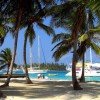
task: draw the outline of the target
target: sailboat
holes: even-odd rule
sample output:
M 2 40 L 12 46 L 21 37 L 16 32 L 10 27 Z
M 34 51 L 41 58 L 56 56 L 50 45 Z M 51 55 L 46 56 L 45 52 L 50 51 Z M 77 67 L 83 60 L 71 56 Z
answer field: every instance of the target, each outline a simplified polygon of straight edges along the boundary
M 40 47 L 40 36 L 38 34 L 38 66 L 34 67 L 32 65 L 32 48 L 30 46 L 30 70 L 27 72 L 32 73 L 46 73 L 46 70 L 40 70 L 40 62 L 41 58 Z M 43 53 L 43 48 L 42 47 L 42 51 Z M 45 54 L 43 54 L 43 55 L 44 55 Z
M 100 76 L 100 63 L 93 63 L 92 60 L 92 53 L 91 46 L 89 52 L 90 50 L 90 62 L 86 63 L 85 64 L 85 68 L 84 75 L 87 76 Z M 81 76 L 82 70 L 82 63 L 80 62 L 81 63 L 77 63 L 76 67 L 77 67 L 79 68 L 76 68 L 76 74 L 77 76 Z M 89 18 L 89 14 L 87 10 L 87 22 L 86 20 L 87 24 L 87 30 L 89 30 L 89 26 L 88 22 Z M 72 76 L 72 71 L 70 71 L 70 72 L 65 75 L 69 76 Z M 79 67 L 78 66 L 79 64 Z
M 89 51 L 90 53 L 90 62 L 86 62 L 85 64 L 85 68 L 84 75 L 87 76 L 100 76 L 100 63 L 93 63 L 92 59 L 93 61 L 92 56 L 92 52 L 91 47 Z M 77 63 L 76 68 L 76 76 L 80 77 L 82 72 L 82 62 L 78 62 L 80 63 Z M 72 76 L 72 72 L 70 68 L 70 72 L 67 73 L 66 76 Z M 71 66 L 73 65 L 71 64 L 70 64 Z

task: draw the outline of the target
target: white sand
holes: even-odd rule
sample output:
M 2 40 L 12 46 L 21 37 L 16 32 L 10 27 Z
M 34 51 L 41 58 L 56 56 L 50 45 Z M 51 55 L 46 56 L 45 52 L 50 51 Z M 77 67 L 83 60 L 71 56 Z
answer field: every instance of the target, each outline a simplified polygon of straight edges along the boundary
M 51 81 L 47 82 L 49 81 L 33 81 L 33 84 L 25 84 L 25 81 L 23 80 L 12 80 L 9 87 L 3 88 L 2 89 L 3 93 L 8 96 L 7 97 L 5 100 L 100 100 L 100 82 L 93 82 L 81 83 L 81 86 L 85 89 L 77 91 L 73 90 L 71 86 L 71 82 L 68 82 L 64 81 L 66 82 L 58 81 L 60 82 Z M 0 82 L 1 85 L 3 83 L 1 82 Z

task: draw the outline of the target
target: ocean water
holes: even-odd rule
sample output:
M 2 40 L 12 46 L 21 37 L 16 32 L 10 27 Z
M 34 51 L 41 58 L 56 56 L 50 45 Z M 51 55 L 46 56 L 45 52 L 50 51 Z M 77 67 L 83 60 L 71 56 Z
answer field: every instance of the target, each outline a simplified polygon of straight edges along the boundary
M 67 76 L 65 75 L 69 72 L 63 71 L 47 71 L 46 73 L 42 73 L 42 75 L 43 75 L 49 79 L 52 80 L 58 80 L 67 81 L 71 81 L 72 79 L 72 77 L 71 76 Z M 91 76 L 89 77 L 85 77 L 85 80 L 88 81 L 93 81 L 100 82 L 100 76 Z M 30 73 L 29 75 L 31 79 L 35 79 L 38 78 L 38 74 L 40 73 Z
M 49 71 L 45 72 L 40 74 L 45 75 L 44 76 L 45 78 L 51 80 L 55 80 L 55 81 L 59 80 L 66 81 L 71 81 L 72 79 L 72 77 L 71 76 L 67 76 L 65 75 L 69 72 L 65 71 Z M 88 77 L 89 76 L 85 77 L 85 80 L 88 81 L 93 81 L 100 82 L 100 76 L 90 76 Z M 29 73 L 29 77 L 32 79 L 37 79 L 38 78 L 38 74 L 39 74 L 41 73 Z M 15 74 L 24 74 L 22 70 L 18 70 L 16 71 L 12 72 Z M 0 74 L 3 74 L 3 71 L 0 71 Z

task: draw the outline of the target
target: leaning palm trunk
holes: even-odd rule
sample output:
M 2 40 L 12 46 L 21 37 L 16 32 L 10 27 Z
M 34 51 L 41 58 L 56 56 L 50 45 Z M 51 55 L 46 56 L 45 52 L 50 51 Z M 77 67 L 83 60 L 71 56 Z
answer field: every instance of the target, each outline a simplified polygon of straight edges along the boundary
M 84 70 L 85 66 L 85 60 L 84 55 L 83 53 L 82 62 L 82 74 L 80 80 L 79 78 L 80 82 L 85 82 Z
M 7 74 L 8 76 L 9 70 L 9 66 L 11 65 L 8 65 Z
M 21 0 L 20 0 L 19 4 L 19 9 L 17 15 L 17 16 L 16 20 L 17 18 L 16 23 L 14 34 L 15 34 L 14 47 L 14 51 L 12 55 L 12 59 L 11 62 L 8 76 L 6 82 L 0 87 L 9 86 L 9 84 L 12 74 L 13 70 L 13 66 L 15 59 L 17 47 L 18 36 L 20 23 L 21 21 L 23 9 L 20 7 L 21 5 Z
M 27 66 L 26 57 L 26 50 L 27 40 L 28 32 L 26 32 L 24 40 L 24 52 L 23 50 L 24 62 L 25 67 L 24 70 L 25 68 L 26 80 L 27 84 L 32 84 L 32 82 L 29 77 Z
M 15 41 L 14 46 L 14 51 L 12 55 L 12 60 L 11 61 L 10 68 L 7 79 L 5 83 L 6 84 L 1 85 L 4 86 L 9 86 L 9 84 L 12 74 L 13 70 L 13 66 L 15 59 L 17 46 L 18 36 L 18 30 L 16 30 L 15 35 L 15 39 L 14 43 Z
M 0 98 L 6 98 L 6 96 L 2 93 L 2 91 L 0 90 Z M 1 100 L 1 99 L 0 99 Z M 3 99 L 2 99 L 3 100 Z

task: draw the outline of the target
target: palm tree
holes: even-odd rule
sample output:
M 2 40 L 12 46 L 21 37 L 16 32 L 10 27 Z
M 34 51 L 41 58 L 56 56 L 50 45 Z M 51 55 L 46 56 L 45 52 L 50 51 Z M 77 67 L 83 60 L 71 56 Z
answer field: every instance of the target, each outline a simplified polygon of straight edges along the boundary
M 65 27 L 66 29 L 66 26 L 69 31 L 69 27 L 71 31 L 72 29 L 72 34 L 71 38 L 72 36 L 72 42 L 70 39 L 71 44 L 70 42 L 71 45 L 74 40 L 74 48 L 73 53 L 74 51 L 73 55 L 73 59 L 72 70 L 73 76 L 72 74 L 73 78 L 72 77 L 73 81 L 73 85 L 74 89 L 78 90 L 76 89 L 79 89 L 76 87 L 80 87 L 78 88 L 81 89 L 80 86 L 79 86 L 77 81 L 75 77 L 76 77 L 75 68 L 76 68 L 76 64 L 78 60 L 77 61 L 78 56 L 77 52 L 78 42 L 78 34 L 82 33 L 81 30 L 83 27 L 84 17 L 84 13 L 87 9 L 87 5 L 89 7 L 91 6 L 92 7 L 93 5 L 92 3 L 92 6 L 90 4 L 93 2 L 90 0 L 90 2 L 86 3 L 88 1 L 82 0 L 84 1 L 79 1 L 79 4 L 78 1 L 73 1 L 69 2 L 69 1 L 66 3 L 62 5 L 60 5 L 56 7 L 52 7 L 52 11 L 48 13 L 56 12 L 54 13 L 56 14 L 52 14 L 53 16 L 53 21 L 56 21 L 55 25 L 58 27 Z M 65 53 L 64 46 L 62 50 L 61 48 L 62 51 L 63 49 Z M 75 9 L 76 7 L 76 10 L 73 10 L 73 8 Z M 75 16 L 73 18 L 73 15 L 77 15 Z M 72 16 L 69 15 L 73 14 L 72 15 Z M 67 11 L 69 12 L 64 12 Z M 69 46 L 68 43 L 67 45 Z M 58 54 L 60 55 L 59 52 Z M 72 22 L 71 20 L 72 18 Z M 58 51 L 60 52 L 60 50 Z M 67 6 L 64 6 L 65 5 Z M 73 24 L 70 24 L 71 23 Z M 60 46 L 59 47 L 60 49 Z
M 22 28 L 37 21 L 40 27 L 41 23 L 38 21 L 42 20 L 39 18 L 43 18 L 41 17 L 45 16 L 46 12 L 43 11 L 47 5 L 48 5 L 52 2 L 50 1 L 43 0 L 42 7 L 41 4 L 42 0 L 41 2 L 37 0 L 31 1 L 33 0 L 27 1 L 29 0 L 24 1 L 20 0 L 15 1 L 11 1 L 7 0 L 7 1 L 2 0 L 4 1 L 0 2 L 1 7 L 1 11 L 3 15 L 7 20 L 7 18 L 9 19 L 13 19 L 13 21 L 12 25 L 14 25 L 14 32 L 15 38 L 14 49 L 14 53 L 12 57 L 12 61 L 10 67 L 9 77 L 8 77 L 6 82 L 5 85 L 8 85 L 9 83 L 13 68 L 13 64 L 15 59 L 16 50 L 17 48 L 17 44 L 18 36 L 19 28 Z M 48 28 L 44 26 L 43 26 L 43 28 Z M 46 5 L 43 4 L 46 3 Z M 16 4 L 16 8 L 15 6 Z
M 26 80 L 28 84 L 31 84 L 32 82 L 29 77 L 28 72 L 26 59 L 26 48 L 27 40 L 29 32 L 27 31 L 25 34 L 24 39 L 24 46 L 23 51 L 24 63 L 26 75 Z M 33 41 L 32 35 L 34 35 L 34 34 L 31 30 L 30 33 L 32 34 L 31 37 Z M 27 30 L 31 29 L 30 28 L 30 27 L 29 25 Z
M 4 86 L 8 86 L 10 81 L 10 76 L 11 78 L 13 68 L 13 64 L 15 60 L 16 51 L 17 47 L 18 36 L 19 28 L 22 28 L 27 25 L 30 24 L 34 23 L 36 20 L 38 21 L 41 15 L 42 18 L 45 14 L 42 10 L 43 9 L 40 2 L 38 0 L 32 1 L 33 0 L 27 1 L 29 0 L 24 1 L 20 0 L 12 1 L 6 0 L 8 1 L 2 0 L 2 2 L 0 2 L 0 6 L 1 4 L 0 8 L 1 8 L 0 10 L 3 15 L 5 19 L 12 19 L 15 21 L 11 24 L 14 26 L 14 32 L 13 32 L 15 36 L 14 39 L 15 37 L 14 46 L 14 52 L 12 56 L 12 60 L 10 66 L 10 70 L 9 75 L 6 82 L 5 82 Z M 43 0 L 44 2 L 42 3 L 48 3 L 48 1 L 44 0 Z M 36 12 L 35 16 L 34 17 L 34 12 Z
M 65 5 L 63 4 L 62 8 L 60 13 L 61 13 L 62 14 L 62 10 L 63 11 L 63 15 L 61 15 L 58 13 L 60 12 L 57 13 L 59 14 L 59 15 L 56 14 L 55 13 L 55 17 L 54 15 L 53 18 L 56 18 L 57 15 L 57 18 L 60 19 L 61 18 L 61 22 L 59 26 L 61 26 L 61 24 L 64 24 L 65 25 L 65 23 L 63 23 L 62 19 L 65 18 L 63 19 L 67 19 L 67 23 L 71 21 L 72 24 L 71 25 L 73 26 L 69 27 L 68 28 L 69 24 L 68 26 L 66 25 L 68 30 L 69 29 L 71 28 L 70 33 L 71 33 L 71 37 L 70 42 L 68 45 L 67 42 L 69 41 L 65 42 L 65 45 L 70 46 L 73 44 L 73 53 L 72 68 L 72 73 L 73 87 L 75 90 L 82 89 L 78 83 L 77 79 L 76 78 L 76 64 L 78 60 L 77 49 L 78 39 L 78 35 L 81 29 L 82 24 L 83 20 L 83 16 L 85 8 L 85 4 L 80 3 L 78 4 L 79 3 L 75 1 L 73 2 L 71 1 L 70 3 L 70 1 L 65 4 Z M 67 9 L 68 12 L 66 13 L 64 13 Z M 73 14 L 77 15 L 73 17 Z M 60 16 L 58 15 L 62 16 L 59 18 L 59 17 Z M 75 9 L 76 6 L 76 11 Z
M 26 60 L 26 48 L 27 40 L 29 37 L 29 39 L 30 44 L 31 48 L 36 35 L 34 28 L 34 26 L 32 25 L 28 25 L 28 26 L 25 33 L 24 42 L 24 49 L 23 53 L 24 57 L 24 65 L 27 65 Z M 34 22 L 37 23 L 38 26 L 45 31 L 47 31 L 45 32 L 49 35 L 54 33 L 53 29 L 51 27 L 44 25 L 41 18 L 40 19 L 39 23 L 38 21 Z M 28 71 L 29 70 L 25 69 L 27 74 L 27 81 L 28 79 L 27 83 L 31 83 L 29 80 L 28 75 Z M 27 68 L 27 67 L 26 66 L 26 68 Z
M 13 15 L 13 19 L 14 17 L 16 21 L 15 23 L 15 27 L 14 32 L 15 36 L 14 39 L 15 37 L 14 44 L 14 51 L 12 55 L 12 59 L 10 64 L 10 68 L 8 77 L 5 83 L 6 84 L 1 85 L 4 86 L 9 86 L 10 79 L 12 74 L 14 61 L 15 61 L 15 58 L 17 47 L 18 35 L 20 23 L 22 19 L 24 4 L 23 6 L 23 1 L 21 0 L 18 1 L 20 2 L 16 1 L 17 3 L 16 2 L 16 7 L 14 7 L 15 2 L 11 2 L 11 1 L 6 2 L 4 1 L 5 6 L 7 3 L 7 5 L 4 10 L 2 7 L 3 16 L 6 16 L 4 17 L 9 16 L 10 19 Z M 17 14 L 17 16 L 12 14 L 16 14 L 15 13 Z M 11 12 L 12 9 L 12 13 Z
M 4 40 L 7 33 L 8 33 L 9 30 L 8 29 L 9 29 L 9 26 L 7 26 L 5 25 L 5 20 L 4 17 L 2 17 L 2 14 L 1 11 L 0 11 L 0 46 L 2 46 L 3 42 L 4 42 Z M 0 90 L 0 97 L 2 97 L 5 98 L 6 96 L 1 92 L 1 90 Z M 1 8 L 1 3 L 0 3 L 0 8 Z M 1 10 L 1 9 L 0 10 Z
M 27 14 L 26 20 L 25 18 L 26 22 L 28 20 L 27 17 L 28 17 L 32 16 L 31 19 L 30 21 L 29 19 L 28 25 L 26 25 L 27 28 L 25 33 L 24 40 L 24 46 L 23 55 L 25 68 L 26 76 L 27 83 L 32 83 L 30 79 L 29 80 L 28 70 L 26 64 L 27 66 L 26 57 L 26 49 L 27 39 L 29 39 L 30 45 L 31 47 L 32 45 L 36 35 L 34 28 L 34 25 L 32 24 L 36 24 L 42 29 L 49 35 L 54 33 L 53 29 L 51 27 L 47 26 L 44 24 L 43 23 L 43 19 L 42 19 L 44 15 L 45 17 L 46 12 L 42 7 L 39 1 L 36 1 L 37 5 L 38 3 L 38 8 L 41 10 L 37 12 L 39 13 L 36 12 L 38 11 L 34 11 L 34 12 L 34 16 L 33 13 L 33 12 L 29 11 L 28 13 L 29 13 L 29 16 Z M 35 8 L 33 9 L 37 9 L 37 7 Z
M 82 75 L 81 75 L 81 78 L 79 80 L 80 80 L 80 82 L 85 82 L 85 77 L 84 77 L 84 67 L 85 67 L 85 64 L 84 63 L 86 62 L 84 61 L 84 54 L 87 48 L 91 47 L 95 51 L 96 54 L 100 55 L 100 48 L 99 45 L 97 44 L 97 41 L 99 41 L 99 37 L 97 38 L 97 37 L 95 37 L 95 34 L 99 34 L 100 31 L 100 28 L 99 27 L 97 27 L 93 29 L 90 29 L 91 30 L 90 33 L 92 33 L 92 36 L 94 36 L 90 39 L 90 34 L 89 33 L 83 35 L 81 39 L 82 40 L 82 44 L 79 47 L 77 51 L 80 57 L 82 57 L 83 58 L 83 63 L 82 63 Z M 97 39 L 95 40 L 95 38 Z M 80 52 L 80 50 L 82 51 Z M 85 41 L 84 40 L 85 40 Z M 83 42 L 84 41 L 84 42 Z
M 7 73 L 8 75 L 10 63 L 12 59 L 12 54 L 10 48 L 5 48 L 7 49 L 2 50 L 0 54 L 0 65 L 1 65 L 0 69 L 4 69 L 2 68 L 7 67 L 8 71 L 7 69 Z
M 77 52 L 78 56 L 79 59 L 78 60 L 80 59 L 83 58 L 83 54 L 85 53 L 86 49 L 88 49 L 90 47 L 94 50 L 96 54 L 100 55 L 100 47 L 95 43 L 97 42 L 93 41 L 95 37 L 94 37 L 96 32 L 96 35 L 98 31 L 99 33 L 100 29 L 99 27 L 97 27 L 93 29 L 90 29 L 87 33 L 82 35 L 78 37 L 78 39 L 79 41 L 77 42 L 81 44 L 79 45 L 78 46 Z M 53 55 L 57 61 L 64 55 L 68 53 L 68 52 L 72 50 L 73 46 L 73 42 L 71 45 L 70 38 L 71 40 L 71 35 L 66 33 L 63 33 L 55 35 L 55 37 L 53 39 L 53 43 L 60 42 L 58 43 L 57 43 L 53 49 L 51 49 L 56 51 L 54 52 Z M 90 34 L 92 34 L 93 37 L 90 41 Z M 83 67 L 85 66 L 83 64 L 82 67 Z M 84 68 L 83 68 L 83 72 L 84 70 Z M 81 73 L 84 74 L 84 73 L 85 72 Z M 83 74 L 82 78 L 84 76 Z

